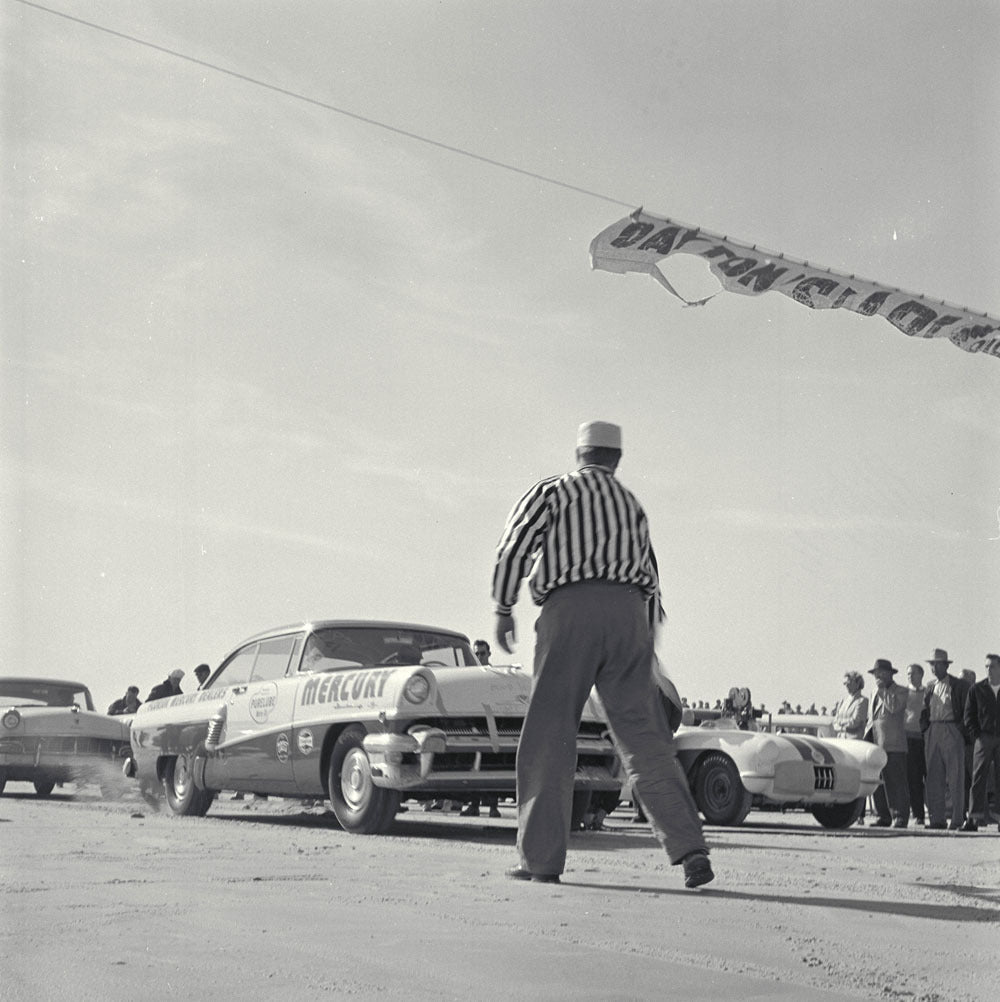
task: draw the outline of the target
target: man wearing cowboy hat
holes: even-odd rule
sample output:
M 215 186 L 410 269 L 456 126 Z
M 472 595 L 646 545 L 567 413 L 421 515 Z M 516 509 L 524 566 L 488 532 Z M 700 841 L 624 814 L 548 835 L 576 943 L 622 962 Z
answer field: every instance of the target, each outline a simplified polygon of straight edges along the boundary
M 936 679 L 926 687 L 921 723 L 925 735 L 925 753 L 927 768 L 925 794 L 928 811 L 928 829 L 940 829 L 946 828 L 947 797 L 951 802 L 950 830 L 960 830 L 964 820 L 966 787 L 964 714 L 968 689 L 963 680 L 947 673 L 951 662 L 945 649 L 935 649 L 933 657 L 928 660 Z
M 652 675 L 653 624 L 661 615 L 657 567 L 650 541 L 647 517 L 637 498 L 614 477 L 621 455 L 621 427 L 599 420 L 579 426 L 575 470 L 540 481 L 513 506 L 498 545 L 493 583 L 498 645 L 509 654 L 516 634 L 512 612 L 523 576 L 527 576 L 532 599 L 542 608 L 537 620 L 532 692 L 516 755 L 519 864 L 506 872 L 511 879 L 558 883 L 566 858 L 576 765 L 576 739 L 583 709 L 595 685 L 628 776 L 640 796 L 654 833 L 673 864 L 683 864 L 685 885 L 691 889 L 714 879 L 702 827 L 674 747 L 672 732 Z
M 882 771 L 882 783 L 876 790 L 873 797 L 877 818 L 873 826 L 907 828 L 909 813 L 909 794 L 907 778 L 907 744 L 904 721 L 907 702 L 907 690 L 893 680 L 896 670 L 888 660 L 878 658 L 869 672 L 876 679 L 876 691 L 871 702 L 871 716 L 867 736 L 887 752 L 887 762 Z

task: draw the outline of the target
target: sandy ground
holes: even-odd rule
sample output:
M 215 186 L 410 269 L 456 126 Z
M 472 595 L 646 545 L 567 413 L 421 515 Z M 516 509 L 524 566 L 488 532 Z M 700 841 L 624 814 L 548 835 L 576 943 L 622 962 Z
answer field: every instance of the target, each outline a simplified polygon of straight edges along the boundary
M 108 803 L 89 787 L 40 800 L 24 784 L 10 784 L 0 803 L 3 965 L 0 990 L 3 1000 L 268 999 L 484 1000 L 769 999 L 803 1000 L 877 999 L 941 1002 L 996 998 L 1000 919 L 1000 836 L 995 827 L 975 835 L 859 828 L 826 832 L 807 815 L 753 812 L 743 828 L 707 830 L 717 882 L 689 892 L 649 834 L 624 808 L 608 818 L 606 832 L 574 834 L 565 881 L 557 886 L 511 882 L 502 873 L 514 861 L 515 808 L 504 805 L 500 821 L 426 813 L 412 804 L 389 836 L 348 836 L 321 806 L 308 808 L 296 801 L 218 801 L 202 820 L 161 815 L 133 795 Z

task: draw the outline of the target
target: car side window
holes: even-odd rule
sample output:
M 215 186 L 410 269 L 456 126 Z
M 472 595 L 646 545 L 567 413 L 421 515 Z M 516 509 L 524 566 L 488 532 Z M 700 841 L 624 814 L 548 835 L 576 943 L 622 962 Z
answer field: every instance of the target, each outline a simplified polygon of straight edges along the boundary
M 212 680 L 210 688 L 217 689 L 249 682 L 259 644 L 253 643 L 235 653 L 220 670 Z
M 298 638 L 293 635 L 262 641 L 259 646 L 250 680 L 254 682 L 282 678 L 286 673 L 290 658 Z

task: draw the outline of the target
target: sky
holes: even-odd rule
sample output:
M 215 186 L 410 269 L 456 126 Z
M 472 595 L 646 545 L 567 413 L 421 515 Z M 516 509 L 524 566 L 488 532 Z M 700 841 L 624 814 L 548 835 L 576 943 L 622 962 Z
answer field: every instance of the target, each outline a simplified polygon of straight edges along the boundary
M 842 675 L 888 657 L 900 671 L 941 647 L 981 677 L 985 653 L 1000 649 L 1000 360 L 902 334 L 882 319 L 808 309 L 779 295 L 722 295 L 688 309 L 648 277 L 590 270 L 592 237 L 636 208 L 995 316 L 1000 312 L 1000 7 L 990 2 L 553 2 L 296 2 L 53 0 L 50 7 L 0 0 L 0 248 L 1 672 L 80 679 L 103 706 L 135 683 L 144 695 L 173 668 L 217 663 L 246 636 L 285 623 L 340 617 L 407 620 L 491 638 L 493 554 L 509 508 L 537 479 L 572 468 L 577 424 L 597 418 L 624 426 L 620 479 L 640 497 L 649 518 L 669 621 L 660 649 L 683 696 L 713 701 L 748 685 L 756 702 L 831 705 L 843 694 Z M 662 269 L 688 300 L 719 288 L 702 261 L 677 255 Z M 515 660 L 530 667 L 535 609 L 522 586 Z

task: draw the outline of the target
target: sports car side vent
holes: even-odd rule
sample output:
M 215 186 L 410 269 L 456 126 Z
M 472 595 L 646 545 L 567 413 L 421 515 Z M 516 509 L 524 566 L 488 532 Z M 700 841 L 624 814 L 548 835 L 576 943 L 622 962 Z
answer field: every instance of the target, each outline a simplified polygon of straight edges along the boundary
M 814 789 L 820 791 L 833 791 L 835 787 L 835 772 L 833 766 L 823 765 L 816 765 L 814 768 Z

